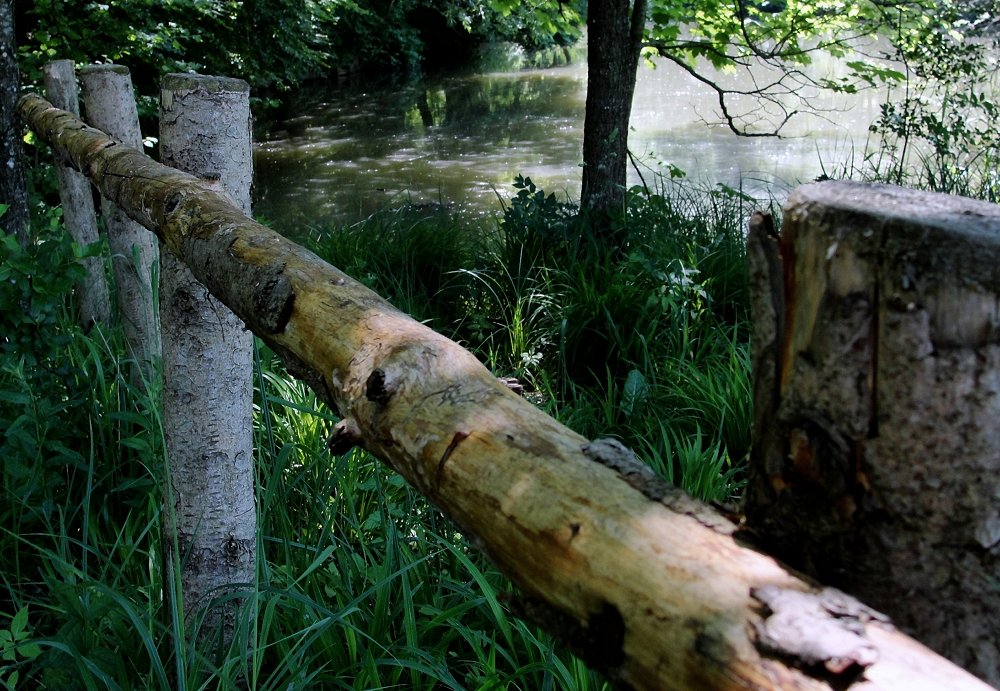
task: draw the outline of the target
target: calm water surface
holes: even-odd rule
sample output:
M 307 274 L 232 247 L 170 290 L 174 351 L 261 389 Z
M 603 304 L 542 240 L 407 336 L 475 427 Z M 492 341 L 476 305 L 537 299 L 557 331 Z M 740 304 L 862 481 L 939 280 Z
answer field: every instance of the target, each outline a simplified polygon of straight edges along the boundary
M 292 107 L 297 116 L 276 123 L 260 138 L 255 151 L 255 211 L 278 229 L 293 234 L 305 228 L 358 219 L 383 206 L 438 202 L 474 213 L 495 215 L 501 207 L 498 196 L 507 200 L 514 192 L 511 183 L 516 174 L 528 175 L 541 187 L 575 200 L 579 195 L 587 66 L 581 64 L 551 69 L 437 77 L 409 84 L 364 84 L 300 93 Z M 724 126 L 706 124 L 715 118 L 714 95 L 666 61 L 655 70 L 641 66 L 634 102 L 629 148 L 647 165 L 662 171 L 667 163 L 685 171 L 690 179 L 710 184 L 724 183 L 764 199 L 772 196 L 782 200 L 798 181 L 809 180 L 864 149 L 868 126 L 877 112 L 879 95 L 857 96 L 851 101 L 827 101 L 824 106 L 839 109 L 825 118 L 801 119 L 785 139 L 736 137 Z M 636 184 L 640 179 L 633 169 L 630 182 Z M 645 171 L 646 182 L 652 182 L 652 172 Z

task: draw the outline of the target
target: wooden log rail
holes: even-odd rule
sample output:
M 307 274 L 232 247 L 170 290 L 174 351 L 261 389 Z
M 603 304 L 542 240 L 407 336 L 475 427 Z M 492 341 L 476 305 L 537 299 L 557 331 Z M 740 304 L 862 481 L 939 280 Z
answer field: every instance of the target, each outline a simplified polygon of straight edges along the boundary
M 987 689 L 986 685 L 893 628 L 882 616 L 842 593 L 804 581 L 771 558 L 734 540 L 735 526 L 717 512 L 658 479 L 620 444 L 607 440 L 589 441 L 559 424 L 507 389 L 469 352 L 393 308 L 373 292 L 299 246 L 246 217 L 229 199 L 188 175 L 160 165 L 32 94 L 19 101 L 19 113 L 37 134 L 139 223 L 154 232 L 220 300 L 226 304 L 342 417 L 330 444 L 335 453 L 360 444 L 390 465 L 433 502 L 523 590 L 515 607 L 547 628 L 625 689 Z

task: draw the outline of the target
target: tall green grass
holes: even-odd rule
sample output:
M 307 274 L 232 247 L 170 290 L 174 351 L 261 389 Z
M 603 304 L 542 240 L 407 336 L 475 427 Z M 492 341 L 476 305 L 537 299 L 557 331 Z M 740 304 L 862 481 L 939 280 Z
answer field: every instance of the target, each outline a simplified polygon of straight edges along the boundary
M 224 648 L 196 615 L 184 623 L 163 593 L 177 585 L 177 564 L 164 564 L 161 543 L 165 519 L 163 446 L 154 390 L 130 387 L 121 333 L 114 328 L 81 332 L 66 299 L 78 274 L 74 251 L 55 220 L 26 252 L 4 237 L 0 265 L 0 301 L 5 305 L 0 342 L 0 451 L 3 455 L 0 538 L 0 682 L 8 688 L 103 689 L 551 688 L 598 689 L 606 685 L 532 626 L 510 618 L 501 599 L 510 586 L 428 503 L 372 457 L 358 451 L 331 460 L 325 444 L 333 419 L 301 384 L 289 378 L 270 352 L 259 346 L 257 362 L 256 420 L 261 559 L 256 583 L 236 595 L 245 602 L 234 641 Z
M 715 500 L 731 499 L 741 488 L 741 467 L 750 449 L 749 320 L 743 226 L 758 202 L 727 186 L 704 189 L 662 181 L 656 194 L 631 189 L 627 211 L 613 220 L 612 243 L 574 206 L 538 189 L 529 178 L 517 178 L 517 192 L 493 227 L 470 228 L 444 211 L 424 215 L 407 209 L 381 212 L 362 224 L 316 232 L 310 244 L 322 257 L 357 268 L 371 286 L 399 299 L 398 305 L 475 351 L 498 375 L 518 377 L 543 408 L 585 436 L 617 436 L 675 482 L 700 497 Z M 701 460 L 663 462 L 664 458 L 677 458 L 678 440 L 700 439 Z M 387 257 L 416 267 L 394 269 L 391 277 L 367 274 L 376 260 L 388 266 Z M 703 474 L 700 463 L 717 471 Z M 417 279 L 424 272 L 434 280 Z
M 161 546 L 169 520 L 162 438 L 155 388 L 130 386 L 122 333 L 115 327 L 81 331 L 68 298 L 79 275 L 76 255 L 54 211 L 36 229 L 38 243 L 23 251 L 10 239 L 0 240 L 0 453 L 4 457 L 0 512 L 0 682 L 10 688 L 95 689 L 604 689 L 608 685 L 537 629 L 510 616 L 504 599 L 512 587 L 431 505 L 375 459 L 359 450 L 331 460 L 325 443 L 335 419 L 302 384 L 290 378 L 268 348 L 257 344 L 255 408 L 260 565 L 255 583 L 234 594 L 243 604 L 234 640 L 225 646 L 196 613 L 186 621 L 163 594 L 177 588 L 179 563 L 165 563 Z M 726 499 L 738 491 L 750 420 L 741 227 L 747 200 L 727 192 L 700 205 L 690 189 L 668 199 L 633 195 L 628 214 L 619 218 L 621 244 L 604 248 L 572 206 L 554 200 L 523 179 L 517 195 L 492 227 L 471 227 L 446 213 L 384 212 L 357 226 L 315 232 L 312 247 L 416 316 L 471 348 L 500 375 L 519 377 L 537 404 L 588 436 L 617 435 L 662 475 L 705 498 Z

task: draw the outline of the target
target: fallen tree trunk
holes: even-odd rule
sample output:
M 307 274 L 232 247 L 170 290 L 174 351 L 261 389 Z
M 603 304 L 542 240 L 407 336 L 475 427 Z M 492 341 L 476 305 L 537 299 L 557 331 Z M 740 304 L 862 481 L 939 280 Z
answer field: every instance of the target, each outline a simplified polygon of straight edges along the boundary
M 882 616 L 839 592 L 819 588 L 793 575 L 771 558 L 739 544 L 733 537 L 736 527 L 712 509 L 659 480 L 619 444 L 606 440 L 591 442 L 560 425 L 508 390 L 468 352 L 393 308 L 374 293 L 304 249 L 245 217 L 231 202 L 189 176 L 157 164 L 30 94 L 21 100 L 18 110 L 39 136 L 65 154 L 109 197 L 155 234 L 192 269 L 192 273 L 283 357 L 287 365 L 343 416 L 330 443 L 338 451 L 358 443 L 384 460 L 431 500 L 525 592 L 517 606 L 625 688 L 644 689 L 941 689 L 987 689 L 986 685 L 895 630 Z

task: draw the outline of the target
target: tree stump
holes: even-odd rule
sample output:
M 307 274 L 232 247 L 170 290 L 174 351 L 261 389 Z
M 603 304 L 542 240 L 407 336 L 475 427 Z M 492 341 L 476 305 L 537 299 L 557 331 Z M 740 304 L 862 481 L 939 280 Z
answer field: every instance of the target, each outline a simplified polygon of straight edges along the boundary
M 749 248 L 754 315 L 753 346 L 756 416 L 751 478 L 746 501 L 747 522 L 774 555 L 888 613 L 900 627 L 996 686 L 1000 680 L 1000 365 L 1000 205 L 882 185 L 828 182 L 800 187 L 788 201 L 780 241 L 767 230 L 767 219 L 758 213 L 751 222 Z

